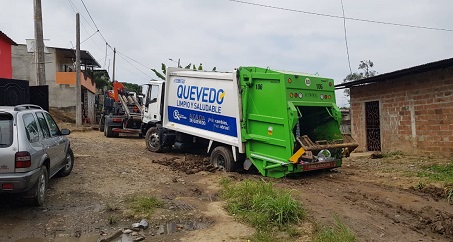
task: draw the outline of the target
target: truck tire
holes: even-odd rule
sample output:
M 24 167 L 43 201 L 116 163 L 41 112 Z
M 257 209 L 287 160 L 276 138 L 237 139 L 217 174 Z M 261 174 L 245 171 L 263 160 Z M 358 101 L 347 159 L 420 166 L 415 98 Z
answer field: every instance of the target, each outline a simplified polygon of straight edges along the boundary
M 109 137 L 113 137 L 113 134 L 112 127 L 107 125 L 107 123 L 105 123 L 104 128 L 104 130 L 105 136 L 111 138 Z
M 162 152 L 163 148 L 160 143 L 159 131 L 157 127 L 150 127 L 146 133 L 146 137 L 145 137 L 147 149 L 150 151 L 155 152 L 157 153 Z
M 231 149 L 225 146 L 217 146 L 212 152 L 210 157 L 210 161 L 213 166 L 218 168 L 223 169 L 228 172 L 232 172 L 235 171 L 235 163 Z
M 73 152 L 71 148 L 68 148 L 68 150 L 66 154 L 65 162 L 66 162 L 64 167 L 56 174 L 61 177 L 65 177 L 69 175 L 71 172 L 73 168 L 74 162 L 74 156 Z
M 40 168 L 38 180 L 34 189 L 35 189 L 36 193 L 35 194 L 31 199 L 32 206 L 33 205 L 37 206 L 41 206 L 43 205 L 47 195 L 47 190 L 48 174 L 47 170 L 45 166 L 43 166 Z

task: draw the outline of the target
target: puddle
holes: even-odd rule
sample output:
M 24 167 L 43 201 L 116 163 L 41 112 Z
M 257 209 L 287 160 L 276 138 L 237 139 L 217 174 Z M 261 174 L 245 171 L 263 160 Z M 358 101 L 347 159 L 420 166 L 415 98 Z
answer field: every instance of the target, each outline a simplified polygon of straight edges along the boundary
M 118 236 L 103 240 L 100 241 L 111 242 L 133 242 L 133 236 L 130 234 L 119 234 Z
M 167 235 L 185 231 L 191 231 L 199 229 L 204 229 L 209 227 L 213 223 L 209 221 L 202 222 L 192 221 L 182 221 L 180 222 L 170 222 L 152 227 L 147 230 L 153 235 Z M 83 235 L 79 238 L 69 237 L 58 237 L 52 240 L 54 242 L 96 242 L 100 240 L 100 235 L 88 235 Z M 138 237 L 131 234 L 125 234 L 120 231 L 116 233 L 111 235 L 110 237 L 104 238 L 100 241 L 111 242 L 132 242 Z M 17 240 L 14 242 L 46 242 L 47 240 L 40 238 L 25 238 L 23 239 Z
M 208 223 L 192 221 L 184 221 L 182 222 L 170 222 L 162 225 L 156 226 L 153 234 L 158 235 L 172 234 L 175 233 L 183 231 L 190 231 L 199 229 L 203 229 L 208 227 L 211 225 Z
M 52 241 L 57 242 L 97 242 L 100 237 L 99 235 L 82 235 L 82 236 L 78 238 L 68 237 L 64 237 L 56 238 Z M 21 239 L 14 241 L 17 242 L 46 242 L 47 240 L 40 238 L 23 238 L 25 239 Z M 132 240 L 132 239 L 128 241 L 125 242 L 133 241 Z

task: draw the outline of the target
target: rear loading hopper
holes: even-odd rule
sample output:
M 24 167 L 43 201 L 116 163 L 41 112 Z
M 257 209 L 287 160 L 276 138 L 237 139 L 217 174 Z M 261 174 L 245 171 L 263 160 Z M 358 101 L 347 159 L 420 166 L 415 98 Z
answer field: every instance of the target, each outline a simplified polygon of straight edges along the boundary
M 277 71 L 255 67 L 241 67 L 238 72 L 239 74 L 242 104 L 241 128 L 242 140 L 245 147 L 247 159 L 244 164 L 245 169 L 253 164 L 262 175 L 272 177 L 282 177 L 292 173 L 338 167 L 342 165 L 342 158 L 349 155 L 358 145 L 351 136 L 342 134 L 340 130 L 341 113 L 335 102 L 334 83 L 332 79 L 307 74 Z

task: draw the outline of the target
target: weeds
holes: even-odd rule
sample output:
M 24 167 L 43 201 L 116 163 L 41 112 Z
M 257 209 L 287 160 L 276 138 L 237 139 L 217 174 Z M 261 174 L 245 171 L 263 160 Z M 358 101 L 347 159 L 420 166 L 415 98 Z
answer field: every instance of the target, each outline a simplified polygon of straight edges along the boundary
M 453 183 L 453 163 L 448 163 L 450 164 L 438 164 L 426 166 L 421 166 L 422 170 L 418 174 L 419 177 L 426 177 L 431 180 L 438 181 L 442 181 L 446 183 Z
M 226 208 L 230 213 L 235 214 L 259 229 L 265 229 L 271 226 L 282 226 L 286 224 L 295 223 L 299 222 L 304 216 L 305 212 L 300 203 L 294 199 L 288 191 L 274 189 L 272 183 L 261 182 L 249 180 L 246 180 L 235 185 L 230 182 L 221 182 L 224 187 L 223 195 L 227 202 Z
M 354 236 L 346 225 L 341 221 L 340 220 L 337 215 L 334 216 L 335 220 L 335 227 L 333 228 L 324 227 L 319 230 L 316 236 L 313 241 L 314 242 L 355 242 L 356 240 L 355 236 Z
M 142 215 L 148 216 L 152 214 L 156 208 L 162 207 L 164 204 L 164 202 L 160 200 L 153 196 L 148 196 L 140 195 L 127 199 L 126 202 L 134 213 L 138 213 Z
M 391 152 L 382 154 L 383 159 L 384 158 L 388 158 L 397 156 L 398 157 L 405 156 L 404 152 L 400 151 L 393 151 L 395 152 Z
M 235 184 L 229 179 L 224 179 L 220 182 L 224 189 L 222 194 L 227 203 L 226 210 L 230 213 L 237 216 L 257 229 L 257 232 L 252 239 L 252 241 L 275 241 L 273 230 L 274 231 L 278 230 L 287 232 L 288 236 L 293 237 L 298 233 L 295 229 L 291 229 L 291 225 L 299 222 L 305 217 L 305 211 L 301 204 L 291 196 L 290 191 L 275 189 L 272 183 L 261 181 L 245 180 L 239 183 Z

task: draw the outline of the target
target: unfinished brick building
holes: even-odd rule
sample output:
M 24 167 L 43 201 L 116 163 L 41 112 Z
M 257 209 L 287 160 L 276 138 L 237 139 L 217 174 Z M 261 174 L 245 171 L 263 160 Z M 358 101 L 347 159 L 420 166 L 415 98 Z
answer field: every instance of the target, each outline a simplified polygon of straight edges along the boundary
M 453 157 L 453 58 L 452 58 L 379 75 L 369 78 L 337 85 L 337 89 L 350 88 L 351 119 L 351 133 L 359 144 L 358 151 L 381 151 L 385 153 L 399 151 L 409 154 L 426 155 L 442 157 Z

